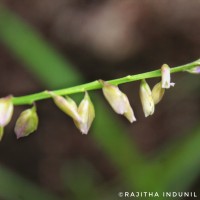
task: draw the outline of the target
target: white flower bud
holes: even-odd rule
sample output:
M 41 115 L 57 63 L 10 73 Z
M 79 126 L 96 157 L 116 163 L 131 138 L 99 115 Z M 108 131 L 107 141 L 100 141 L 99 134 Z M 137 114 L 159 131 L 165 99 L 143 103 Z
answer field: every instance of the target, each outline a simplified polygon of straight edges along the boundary
M 15 133 L 18 139 L 22 137 L 28 136 L 29 135 L 36 130 L 37 130 L 38 124 L 38 116 L 36 112 L 36 107 L 34 106 L 30 109 L 28 109 L 22 112 L 19 117 L 16 123 L 15 128 Z
M 0 125 L 1 127 L 5 127 L 10 121 L 11 120 L 14 108 L 12 101 L 12 96 L 8 96 L 4 98 L 0 98 Z
M 147 80 L 142 80 L 140 86 L 140 92 L 139 92 L 142 105 L 143 110 L 145 117 L 149 117 L 148 116 L 153 114 L 155 109 L 154 101 L 153 101 L 151 89 L 150 88 L 146 81 Z
M 153 87 L 152 92 L 152 96 L 154 103 L 154 104 L 158 104 L 160 102 L 164 95 L 165 91 L 164 87 L 163 89 L 162 87 L 162 83 L 160 82 L 158 83 Z
M 4 131 L 4 127 L 9 123 L 12 117 L 14 108 L 12 101 L 12 97 L 11 95 L 3 98 L 0 98 L 0 140 L 2 139 Z
M 81 118 L 81 121 L 74 120 L 74 122 L 77 127 L 81 132 L 83 134 L 87 134 L 90 128 L 95 117 L 95 112 L 94 107 L 89 96 L 87 92 L 86 91 L 84 98 L 81 102 L 78 108 L 78 113 Z
M 54 101 L 54 102 L 58 107 L 60 109 L 65 113 L 70 116 L 73 120 L 80 121 L 81 121 L 81 119 L 78 113 L 77 106 L 74 100 L 69 97 L 64 98 L 64 97 L 54 94 L 56 93 L 50 92 L 49 93 L 52 97 Z
M 110 84 L 104 81 L 100 80 L 100 83 L 104 86 L 102 87 L 103 93 L 106 99 L 109 103 L 113 109 L 117 114 L 124 115 L 131 123 L 135 121 L 136 121 L 136 119 L 134 115 L 134 113 L 130 105 L 128 98 L 124 93 L 120 91 L 118 87 Z
M 161 68 L 162 82 L 162 88 L 166 88 L 167 89 L 171 87 L 169 86 L 174 86 L 175 84 L 176 83 L 171 83 L 171 81 L 170 68 L 167 64 L 163 64 Z

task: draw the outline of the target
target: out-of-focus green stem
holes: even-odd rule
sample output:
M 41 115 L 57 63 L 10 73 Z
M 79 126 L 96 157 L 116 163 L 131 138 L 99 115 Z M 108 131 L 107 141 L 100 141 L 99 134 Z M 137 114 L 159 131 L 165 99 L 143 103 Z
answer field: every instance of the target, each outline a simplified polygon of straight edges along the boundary
M 159 69 L 160 70 L 156 70 L 148 72 L 135 75 L 130 75 L 120 78 L 107 81 L 111 84 L 116 85 L 117 85 L 140 80 L 145 79 L 159 77 L 161 76 L 161 70 Z M 72 87 L 53 91 L 54 92 L 59 95 L 67 95 L 71 94 L 78 93 L 90 90 L 96 90 L 102 88 L 102 85 L 97 80 L 92 82 Z M 44 92 L 41 92 L 29 95 L 18 97 L 13 97 L 13 101 L 14 105 L 18 105 L 31 104 L 36 101 L 42 100 L 44 99 L 51 98 L 51 97 L 47 91 L 42 91 Z M 171 68 L 171 73 L 175 73 L 185 71 L 200 65 L 200 58 L 199 60 L 183 65 Z

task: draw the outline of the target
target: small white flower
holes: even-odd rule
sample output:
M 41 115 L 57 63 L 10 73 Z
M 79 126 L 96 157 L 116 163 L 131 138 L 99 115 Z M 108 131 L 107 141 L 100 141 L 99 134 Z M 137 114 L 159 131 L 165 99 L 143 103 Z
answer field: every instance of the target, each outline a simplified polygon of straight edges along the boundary
M 134 115 L 134 113 L 131 107 L 127 95 L 120 91 L 120 89 L 116 86 L 112 85 L 104 81 L 100 80 L 100 83 L 104 86 L 102 87 L 103 93 L 106 99 L 109 103 L 113 109 L 117 114 L 124 115 L 131 123 L 135 121 L 136 121 L 136 119 Z
M 77 106 L 74 100 L 69 97 L 64 98 L 64 97 L 57 95 L 56 94 L 52 92 L 48 92 L 52 97 L 54 101 L 54 102 L 58 107 L 61 110 L 66 114 L 69 115 L 72 119 L 77 121 L 81 121 L 81 119 L 78 113 Z
M 95 117 L 95 112 L 94 107 L 89 96 L 87 92 L 86 91 L 84 98 L 81 102 L 78 108 L 78 113 L 81 119 L 81 121 L 74 120 L 74 122 L 77 127 L 81 132 L 83 134 L 87 134 L 90 128 Z
M 0 98 L 0 125 L 1 127 L 5 127 L 10 121 L 11 120 L 14 108 L 12 101 L 12 96 L 8 96 L 4 98 Z
M 145 117 L 149 117 L 148 116 L 153 114 L 155 109 L 154 101 L 152 97 L 152 93 L 150 88 L 146 81 L 147 80 L 142 80 L 140 86 L 140 92 L 139 92 L 142 105 L 143 110 Z
M 2 139 L 4 132 L 4 128 L 10 121 L 12 117 L 14 108 L 12 101 L 12 97 L 11 95 L 3 98 L 0 98 L 0 140 Z
M 162 82 L 162 88 L 164 88 L 169 89 L 170 87 L 175 85 L 175 83 L 171 83 L 171 81 L 170 68 L 167 64 L 163 64 L 161 68 Z

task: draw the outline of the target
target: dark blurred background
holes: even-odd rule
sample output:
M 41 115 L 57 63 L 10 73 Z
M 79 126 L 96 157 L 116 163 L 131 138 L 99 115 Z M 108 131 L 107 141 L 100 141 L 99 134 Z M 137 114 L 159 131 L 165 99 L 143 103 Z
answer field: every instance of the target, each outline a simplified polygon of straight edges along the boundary
M 177 0 L 173 1 L 161 0 L 123 0 L 104 0 L 100 1 L 94 0 L 20 0 L 16 1 L 10 0 L 2 0 L 1 4 L 38 32 L 42 37 L 48 43 L 73 66 L 76 71 L 84 77 L 83 82 L 88 82 L 98 79 L 107 80 L 148 71 L 159 69 L 164 62 L 172 67 L 191 62 L 199 58 L 200 54 L 200 1 Z M 20 112 L 28 106 L 22 106 L 16 107 L 12 122 L 6 128 L 5 135 L 0 145 L 0 164 L 12 171 L 62 199 L 79 199 L 85 195 L 89 199 L 118 199 L 117 192 L 129 190 L 138 191 L 134 185 L 129 185 L 124 181 L 121 167 L 116 164 L 102 143 L 109 139 L 110 150 L 115 142 L 113 130 L 111 136 L 104 135 L 104 141 L 99 141 L 93 134 L 95 128 L 91 130 L 87 136 L 81 135 L 74 125 L 72 121 L 56 108 L 50 99 L 37 103 L 40 122 L 38 130 L 27 138 L 16 140 L 13 129 L 16 120 Z M 109 105 L 105 104 L 105 108 L 118 123 L 122 124 L 123 128 L 120 134 L 127 138 L 145 160 L 150 162 L 155 159 L 163 152 L 170 150 L 168 157 L 172 157 L 172 163 L 180 161 L 173 158 L 176 154 L 170 149 L 182 147 L 181 141 L 185 138 L 192 137 L 194 127 L 199 124 L 200 114 L 200 81 L 199 76 L 185 73 L 172 74 L 172 79 L 176 86 L 166 92 L 164 99 L 156 107 L 156 112 L 152 117 L 144 118 L 138 93 L 139 87 L 139 82 L 125 84 L 120 87 L 128 96 L 136 114 L 137 122 L 130 124 L 120 116 L 114 114 Z M 11 94 L 15 96 L 25 95 L 47 89 L 57 89 L 69 86 L 62 84 L 48 88 L 38 76 L 30 70 L 26 63 L 12 52 L 6 43 L 1 38 L 0 47 L 0 82 L 1 88 L 0 93 L 1 97 Z M 186 183 L 188 178 L 195 169 L 195 177 L 184 191 L 191 191 L 199 193 L 200 178 L 198 170 L 200 159 L 200 155 L 194 160 L 197 164 L 187 172 L 186 178 L 182 177 L 182 181 Z M 151 87 L 158 82 L 159 78 L 147 81 Z M 193 162 L 193 155 L 191 154 L 185 164 Z M 107 128 L 102 120 L 100 132 Z M 166 173 L 169 168 L 162 167 L 161 175 Z M 101 91 L 94 91 L 91 95 L 101 95 Z M 153 182 L 157 177 L 156 173 L 149 179 Z M 46 72 L 48 75 L 48 66 L 44 66 Z M 198 148 L 190 152 L 199 152 Z M 141 190 L 149 190 L 144 186 Z M 118 157 L 124 157 L 120 153 Z M 130 176 L 134 176 L 137 170 Z M 173 187 L 167 189 L 173 191 Z M 69 82 L 70 86 L 75 84 Z M 127 168 L 131 167 L 129 162 Z M 160 163 L 164 162 L 161 158 Z M 103 98 L 102 102 L 106 103 Z M 169 145 L 173 144 L 173 148 Z M 120 150 L 116 150 L 117 154 Z M 124 162 L 122 158 L 120 162 Z

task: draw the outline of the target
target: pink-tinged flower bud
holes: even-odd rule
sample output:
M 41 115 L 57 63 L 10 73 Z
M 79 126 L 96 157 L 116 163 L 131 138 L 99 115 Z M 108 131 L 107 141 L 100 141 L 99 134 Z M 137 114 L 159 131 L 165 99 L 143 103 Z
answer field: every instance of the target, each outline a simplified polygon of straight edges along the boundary
M 37 131 L 38 123 L 38 116 L 36 110 L 36 106 L 34 105 L 33 107 L 22 112 L 17 120 L 15 127 L 15 133 L 17 137 L 17 139 L 27 136 L 34 132 L 36 129 Z
M 164 95 L 165 91 L 164 87 L 163 89 L 162 86 L 162 82 L 157 83 L 153 88 L 152 91 L 152 96 L 154 103 L 154 104 L 158 104 L 160 102 Z
M 166 88 L 167 89 L 171 87 L 169 86 L 174 86 L 175 84 L 176 83 L 171 83 L 171 81 L 170 68 L 167 64 L 163 64 L 161 68 L 162 82 L 162 88 Z
M 85 94 L 84 98 L 81 102 L 78 108 L 78 114 L 80 115 L 81 119 L 81 121 L 78 121 L 74 120 L 75 124 L 79 130 L 80 130 L 82 134 L 87 134 L 90 128 L 95 117 L 95 112 L 94 107 L 89 96 L 87 92 L 85 92 Z
M 200 74 L 200 66 L 199 66 L 192 68 L 188 70 L 185 70 L 188 72 L 194 74 Z
M 73 120 L 80 121 L 81 121 L 81 119 L 78 113 L 77 106 L 74 100 L 69 97 L 64 98 L 64 97 L 54 94 L 56 93 L 50 92 L 49 93 L 52 97 L 54 101 L 54 102 L 58 107 L 61 110 L 66 114 L 70 116 Z
M 150 88 L 146 81 L 147 80 L 142 80 L 140 86 L 140 90 L 139 92 L 142 105 L 143 109 L 143 110 L 145 117 L 149 117 L 148 116 L 153 114 L 155 109 L 154 101 L 153 101 L 151 89 Z
M 4 131 L 4 127 L 9 123 L 12 117 L 14 108 L 12 101 L 12 97 L 11 95 L 3 98 L 0 98 L 0 140 L 2 139 Z
M 117 114 L 124 115 L 131 123 L 135 121 L 136 121 L 136 119 L 134 115 L 134 113 L 130 105 L 128 98 L 124 93 L 120 91 L 118 87 L 110 84 L 104 81 L 100 80 L 99 82 L 104 86 L 102 87 L 103 93 L 106 99 L 113 109 Z
M 8 96 L 4 98 L 0 98 L 0 125 L 1 127 L 5 127 L 10 121 L 11 120 L 14 108 L 12 101 L 12 96 Z

